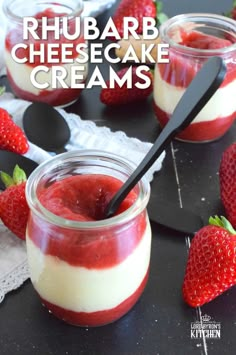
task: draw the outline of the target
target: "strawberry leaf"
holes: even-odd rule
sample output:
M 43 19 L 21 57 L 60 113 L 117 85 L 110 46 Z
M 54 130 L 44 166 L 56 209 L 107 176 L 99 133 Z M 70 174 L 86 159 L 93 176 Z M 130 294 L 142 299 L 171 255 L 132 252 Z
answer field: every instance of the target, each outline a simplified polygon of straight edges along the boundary
M 10 186 L 14 185 L 14 181 L 12 177 L 8 174 L 4 172 L 1 171 L 0 175 L 1 179 L 7 189 Z
M 15 185 L 17 185 L 21 183 L 26 181 L 27 178 L 25 173 L 23 169 L 22 169 L 17 165 L 16 165 L 13 171 L 13 180 Z
M 214 225 L 225 229 L 230 233 L 234 235 L 236 235 L 236 232 L 230 222 L 223 216 L 220 217 L 216 215 L 217 216 L 212 217 L 212 215 L 209 219 L 209 223 L 210 225 Z
M 0 87 L 0 96 L 4 93 L 5 93 L 6 88 L 4 87 Z
M 223 15 L 228 17 L 233 18 L 233 12 L 235 11 L 236 7 L 236 0 L 233 0 L 232 6 L 231 10 L 230 10 L 225 13 L 223 13 Z
M 157 24 L 158 27 L 160 25 L 168 19 L 168 16 L 163 12 L 162 11 L 163 7 L 163 3 L 161 1 L 157 1 L 156 4 L 157 14 L 156 18 Z
M 157 13 L 160 13 L 161 12 L 163 7 L 163 3 L 161 1 L 157 1 L 156 4 Z
M 7 188 L 13 185 L 17 185 L 21 183 L 26 181 L 27 179 L 26 175 L 23 169 L 21 169 L 17 164 L 14 168 L 12 177 L 8 174 L 4 172 L 1 171 L 0 174 L 1 179 L 5 186 Z
M 157 17 L 158 25 L 162 24 L 164 22 L 168 19 L 168 16 L 164 13 L 162 12 L 158 14 Z

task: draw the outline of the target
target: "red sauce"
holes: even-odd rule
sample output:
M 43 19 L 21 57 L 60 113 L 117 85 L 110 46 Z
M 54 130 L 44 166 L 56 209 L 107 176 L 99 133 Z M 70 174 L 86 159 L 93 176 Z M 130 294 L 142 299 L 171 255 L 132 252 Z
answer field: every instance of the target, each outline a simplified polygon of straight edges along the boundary
M 111 228 L 105 228 L 90 230 L 78 230 L 49 225 L 36 217 L 30 216 L 28 224 L 28 233 L 30 238 L 43 253 L 55 256 L 75 266 L 83 266 L 90 269 L 94 268 L 101 269 L 111 267 L 123 261 L 136 247 L 142 238 L 146 227 L 146 212 L 144 212 L 123 226 L 117 225 Z M 39 191 L 39 199 L 44 207 L 56 215 L 75 221 L 95 221 L 103 218 L 105 208 L 113 196 L 123 183 L 115 178 L 103 175 L 75 175 L 54 183 L 46 188 Z M 135 201 L 137 197 L 135 192 L 131 191 L 121 205 L 117 213 L 120 214 L 131 206 Z
M 76 46 L 80 43 L 84 43 L 85 41 L 82 35 L 73 41 L 68 39 L 62 34 L 60 35 L 60 39 L 55 39 L 55 35 L 53 31 L 49 31 L 48 34 L 47 40 L 38 39 L 34 39 L 30 33 L 28 40 L 23 40 L 23 26 L 18 26 L 7 33 L 6 37 L 5 42 L 6 49 L 10 52 L 15 45 L 19 43 L 23 43 L 27 45 L 32 44 L 34 45 L 34 49 L 35 51 L 40 49 L 40 44 L 45 44 L 45 49 L 44 58 L 41 62 L 40 56 L 35 56 L 32 64 L 27 60 L 26 64 L 32 67 L 40 65 L 44 65 L 50 67 L 56 63 L 49 63 L 47 60 L 47 44 L 50 43 L 58 44 L 60 47 L 53 50 L 58 51 L 58 55 L 53 55 L 53 58 L 59 58 L 59 63 L 56 64 L 60 66 L 61 60 L 61 52 L 62 54 L 61 45 L 68 43 L 73 43 L 73 48 L 71 48 L 71 55 L 67 55 L 67 59 L 75 59 L 78 55 L 76 50 Z M 40 20 L 42 17 L 46 17 L 52 19 L 57 16 L 62 16 L 66 14 L 56 13 L 51 9 L 47 9 L 35 15 L 34 17 Z M 29 59 L 29 48 L 19 48 L 16 52 L 17 57 L 21 59 L 27 57 L 25 58 Z M 68 32 L 74 35 L 75 31 L 75 22 L 72 18 L 69 22 Z M 40 24 L 36 32 L 39 37 L 42 37 L 42 29 Z M 51 22 L 50 25 L 54 25 Z
M 179 44 L 189 47 L 199 49 L 205 49 L 209 50 L 220 49 L 227 47 L 233 44 L 230 40 L 221 38 L 215 36 L 209 35 L 196 31 L 189 32 L 183 31 L 181 34 L 182 40 Z
M 75 60 L 78 56 L 76 48 L 77 45 L 85 42 L 84 38 L 82 34 L 72 41 L 68 39 L 62 34 L 60 34 L 60 39 L 55 39 L 55 34 L 53 31 L 49 31 L 47 40 L 38 39 L 34 39 L 30 33 L 28 40 L 23 40 L 23 25 L 18 25 L 7 33 L 5 41 L 6 50 L 10 52 L 16 44 L 23 43 L 27 45 L 26 49 L 20 47 L 16 52 L 17 57 L 22 59 L 26 57 L 26 62 L 19 65 L 26 65 L 30 70 L 39 65 L 50 67 L 57 65 L 63 65 L 62 58 L 62 44 L 73 44 L 72 48 L 69 48 L 66 54 L 66 58 Z M 26 91 L 16 84 L 9 70 L 7 70 L 8 80 L 15 95 L 25 100 L 44 102 L 54 106 L 67 105 L 77 100 L 83 88 L 55 88 L 52 90 L 39 90 L 39 93 L 36 95 L 30 91 Z M 50 25 L 53 25 L 54 19 L 57 15 L 61 17 L 67 14 L 55 13 L 52 9 L 48 8 L 42 12 L 37 13 L 34 17 L 40 20 L 43 17 L 50 19 Z M 58 44 L 59 48 L 52 49 L 57 53 L 53 54 L 53 59 L 57 59 L 58 63 L 52 63 L 47 59 L 48 47 L 48 43 Z M 44 56 L 37 55 L 33 57 L 33 61 L 29 63 L 29 44 L 33 45 L 34 52 L 40 50 L 40 45 L 44 45 Z M 70 18 L 67 31 L 71 35 L 75 33 L 75 20 Z M 40 23 L 36 31 L 37 35 L 42 39 L 42 27 Z
M 13 91 L 16 95 L 17 96 L 25 100 L 30 101 L 34 101 L 47 103 L 52 105 L 55 106 L 65 105 L 74 101 L 77 100 L 80 94 L 83 89 L 71 88 L 61 88 L 50 90 L 40 90 L 39 94 L 37 95 L 34 94 L 28 91 L 22 90 L 15 82 L 9 71 L 7 71 L 7 74 L 9 82 Z
M 61 13 L 59 14 L 55 13 L 55 12 L 52 8 L 48 8 L 43 11 L 37 13 L 34 17 L 39 20 L 40 20 L 44 17 L 46 17 L 50 19 L 53 19 L 56 15 L 60 15 L 60 17 L 64 16 L 67 14 L 65 13 Z
M 75 312 L 62 308 L 51 303 L 41 298 L 43 304 L 57 317 L 73 325 L 86 326 L 99 326 L 107 324 L 113 322 L 117 320 L 127 313 L 135 304 L 140 297 L 146 285 L 148 278 L 149 271 L 148 271 L 140 285 L 134 293 L 124 301 L 115 308 L 101 311 L 93 312 L 87 313 L 89 312 Z
M 231 115 L 226 117 L 219 117 L 214 120 L 192 123 L 185 129 L 177 135 L 178 138 L 186 141 L 197 142 L 204 142 L 215 140 L 219 138 L 226 133 L 233 123 L 235 118 L 235 112 Z M 160 122 L 161 127 L 165 127 L 171 116 L 162 110 L 154 103 L 154 110 L 159 122 Z
M 158 66 L 162 79 L 172 85 L 179 87 L 185 88 L 189 85 L 196 74 L 199 71 L 201 63 L 192 57 L 185 55 L 174 50 L 170 49 L 169 54 L 169 63 L 164 63 L 158 64 Z M 186 32 L 181 32 L 182 40 L 179 44 L 184 46 L 202 50 L 222 49 L 231 45 L 234 43 L 227 39 L 223 39 L 208 35 L 196 31 L 190 32 Z M 227 73 L 225 77 L 224 81 L 221 86 L 223 87 L 236 78 L 236 72 L 235 63 L 233 60 L 227 63 Z

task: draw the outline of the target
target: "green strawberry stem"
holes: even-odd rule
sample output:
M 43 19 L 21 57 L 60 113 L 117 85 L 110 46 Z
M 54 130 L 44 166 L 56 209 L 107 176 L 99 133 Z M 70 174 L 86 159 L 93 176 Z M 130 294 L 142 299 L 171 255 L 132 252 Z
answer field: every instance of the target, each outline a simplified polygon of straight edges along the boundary
M 7 188 L 10 186 L 17 185 L 21 183 L 26 181 L 27 179 L 26 175 L 23 169 L 21 169 L 17 164 L 14 168 L 12 177 L 8 174 L 4 172 L 1 171 L 0 174 L 1 179 L 3 182 L 6 188 Z
M 168 19 L 168 16 L 163 12 L 162 11 L 163 7 L 163 3 L 160 1 L 155 1 L 157 12 L 156 20 L 157 22 L 157 26 L 161 25 L 164 22 Z
M 163 3 L 160 1 L 156 1 L 156 5 L 157 13 L 160 13 L 161 12 L 163 7 Z
M 6 88 L 4 87 L 0 87 L 0 96 L 5 92 Z
M 214 225 L 225 229 L 230 233 L 234 235 L 236 235 L 236 232 L 230 222 L 223 216 L 220 217 L 216 215 L 217 216 L 213 217 L 211 216 L 209 219 L 209 223 L 210 225 Z
M 223 13 L 223 15 L 228 17 L 232 18 L 232 13 L 233 11 L 236 7 L 236 0 L 233 0 L 232 5 L 232 6 L 231 10 L 225 13 Z

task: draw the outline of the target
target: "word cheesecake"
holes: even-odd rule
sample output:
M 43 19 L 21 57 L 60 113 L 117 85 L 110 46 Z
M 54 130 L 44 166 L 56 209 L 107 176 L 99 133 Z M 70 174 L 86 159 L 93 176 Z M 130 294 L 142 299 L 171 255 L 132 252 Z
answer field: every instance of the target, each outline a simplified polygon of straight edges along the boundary
M 72 19 L 68 16 L 62 16 L 51 11 L 40 13 L 33 17 L 25 17 L 23 20 L 23 25 L 21 29 L 8 38 L 6 46 L 8 50 L 7 59 L 9 66 L 19 72 L 17 65 L 24 69 L 24 74 L 28 73 L 29 80 L 36 90 L 42 90 L 55 89 L 59 86 L 64 89 L 69 88 L 79 89 L 88 88 L 95 86 L 107 87 L 107 83 L 103 78 L 98 66 L 96 66 L 88 81 L 86 82 L 88 63 L 101 64 L 104 59 L 112 64 L 119 63 L 126 63 L 131 61 L 137 64 L 141 64 L 137 73 L 141 81 L 134 84 L 144 89 L 150 85 L 150 78 L 144 74 L 149 71 L 149 67 L 141 63 L 146 63 L 146 58 L 150 58 L 154 44 L 142 44 L 142 58 L 137 57 L 136 52 L 131 44 L 125 55 L 122 59 L 113 55 L 114 51 L 120 47 L 118 42 L 121 38 L 111 17 L 102 31 L 98 30 L 96 18 L 88 17 L 83 18 L 77 17 Z M 139 25 L 137 19 L 130 17 L 125 17 L 123 21 L 124 32 L 122 38 L 128 39 L 131 35 L 138 40 L 140 38 L 136 31 Z M 143 17 L 143 38 L 150 39 L 154 39 L 158 37 L 158 29 L 155 25 L 155 20 L 150 17 Z M 132 78 L 131 71 L 128 71 L 126 77 L 121 80 L 111 66 L 109 67 L 110 85 L 113 88 L 117 82 L 119 86 L 126 84 L 128 88 L 132 88 Z M 168 44 L 158 43 L 157 57 L 152 59 L 156 62 L 163 63 L 168 62 Z M 104 47 L 104 40 L 109 39 L 112 41 Z M 11 72 L 14 78 L 14 71 L 12 68 Z M 89 41 L 100 40 L 95 43 Z

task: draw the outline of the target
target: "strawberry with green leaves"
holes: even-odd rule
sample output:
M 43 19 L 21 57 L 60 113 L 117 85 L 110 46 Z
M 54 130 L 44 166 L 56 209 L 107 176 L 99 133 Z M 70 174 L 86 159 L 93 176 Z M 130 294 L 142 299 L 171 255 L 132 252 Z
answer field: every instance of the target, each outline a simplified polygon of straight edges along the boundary
M 195 235 L 191 243 L 183 284 L 183 297 L 187 304 L 193 307 L 201 306 L 206 303 L 209 302 L 236 284 L 236 232 L 226 218 L 222 217 L 220 218 L 216 216 L 215 218 L 211 217 L 209 221 L 210 224 L 200 229 Z
M 131 67 L 132 84 L 132 88 L 127 88 L 126 83 L 120 87 L 116 82 L 114 88 L 111 88 L 109 81 L 106 81 L 107 88 L 102 88 L 100 95 L 100 99 L 103 104 L 110 106 L 122 105 L 147 99 L 153 90 L 153 74 L 149 71 L 141 74 L 147 77 L 145 80 L 150 83 L 146 88 L 139 88 L 135 85 L 138 83 L 144 84 L 144 80 L 140 78 L 137 74 L 137 67 Z M 126 67 L 117 72 L 118 78 L 123 78 L 129 69 L 129 67 Z
M 26 176 L 23 170 L 16 165 L 13 171 L 13 177 L 1 171 L 1 178 L 4 183 L 7 189 L 0 193 L 0 218 L 6 227 L 7 227 L 19 238 L 24 240 L 25 238 L 26 227 L 29 213 L 29 208 L 27 203 L 25 194 Z
M 22 129 L 17 125 L 14 122 L 7 111 L 2 108 L 0 108 L 0 149 L 5 150 L 11 151 L 20 154 L 25 154 L 28 150 L 29 148 L 28 141 Z
M 158 25 L 165 21 L 168 17 L 162 10 L 162 3 L 158 1 L 154 0 L 121 0 L 113 16 L 113 21 L 118 32 L 121 38 L 123 38 L 123 19 L 126 17 L 132 17 L 138 20 L 139 26 L 135 33 L 142 34 L 143 32 L 143 17 L 150 17 L 155 19 L 157 24 Z
M 232 18 L 232 19 L 236 20 L 236 0 L 233 0 L 232 9 L 226 14 L 227 16 Z
M 157 13 L 157 9 L 154 1 L 152 0 L 121 0 L 113 16 L 113 21 L 119 34 L 122 39 L 123 37 L 123 19 L 126 17 L 133 17 L 137 19 L 139 24 L 139 28 L 135 31 L 141 35 L 143 31 L 142 22 L 144 17 L 149 17 L 156 18 Z
M 223 153 L 221 159 L 219 171 L 220 189 L 221 199 L 225 209 L 226 215 L 233 227 L 236 228 L 236 142 L 228 147 Z

